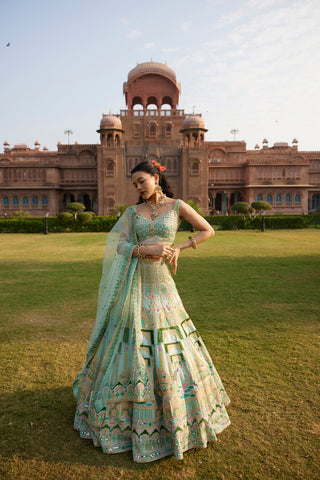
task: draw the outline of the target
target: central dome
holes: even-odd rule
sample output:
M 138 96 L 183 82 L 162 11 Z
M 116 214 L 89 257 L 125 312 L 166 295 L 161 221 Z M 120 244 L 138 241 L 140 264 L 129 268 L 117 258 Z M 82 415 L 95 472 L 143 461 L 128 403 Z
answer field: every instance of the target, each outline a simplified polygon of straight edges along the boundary
M 131 110 L 136 105 L 141 105 L 145 110 L 150 105 L 155 105 L 159 109 L 164 105 L 169 104 L 173 110 L 177 107 L 181 88 L 180 84 L 176 79 L 176 75 L 174 71 L 165 64 L 158 62 L 151 61 L 139 64 L 128 73 L 128 79 L 123 85 L 123 92 L 126 98 L 126 103 Z
M 159 62 L 149 61 L 151 62 L 146 62 L 139 64 L 128 73 L 128 81 L 132 81 L 141 76 L 148 74 L 158 74 L 166 77 L 175 83 L 176 83 L 176 76 L 175 72 L 166 65 Z

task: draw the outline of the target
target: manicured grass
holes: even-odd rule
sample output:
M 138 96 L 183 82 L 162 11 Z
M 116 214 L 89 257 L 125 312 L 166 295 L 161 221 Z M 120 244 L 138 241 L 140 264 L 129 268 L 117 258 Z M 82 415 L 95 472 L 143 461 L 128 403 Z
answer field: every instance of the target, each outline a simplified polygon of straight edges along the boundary
M 130 453 L 109 456 L 94 448 L 91 441 L 81 439 L 72 427 L 75 404 L 70 386 L 82 362 L 93 323 L 106 234 L 94 233 L 36 235 L 0 234 L 0 300 L 1 308 L 0 331 L 0 479 L 55 479 L 196 480 L 212 480 L 255 479 L 264 480 L 319 479 L 319 391 L 320 231 L 316 230 L 292 231 L 254 232 L 250 231 L 218 232 L 215 238 L 193 250 L 189 249 L 181 254 L 176 282 L 186 309 L 201 333 L 231 399 L 228 409 L 232 423 L 208 448 L 187 451 L 182 462 L 169 458 L 148 464 L 133 464 Z M 188 233 L 178 233 L 178 241 L 188 237 Z

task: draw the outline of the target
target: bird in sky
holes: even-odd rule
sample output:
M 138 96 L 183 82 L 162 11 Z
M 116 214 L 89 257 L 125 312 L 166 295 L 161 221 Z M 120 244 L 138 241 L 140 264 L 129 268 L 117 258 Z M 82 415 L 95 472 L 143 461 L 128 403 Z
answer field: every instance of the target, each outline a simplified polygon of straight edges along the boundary
M 10 47 L 11 43 L 12 42 L 9 42 L 5 45 L 8 47 Z

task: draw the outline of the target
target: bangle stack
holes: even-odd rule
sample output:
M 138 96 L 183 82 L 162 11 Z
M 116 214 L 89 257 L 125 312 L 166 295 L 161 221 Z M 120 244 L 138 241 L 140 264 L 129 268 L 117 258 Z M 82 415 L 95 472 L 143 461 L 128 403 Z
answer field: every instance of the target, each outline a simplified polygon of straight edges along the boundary
M 194 249 L 198 248 L 197 247 L 197 243 L 194 237 L 190 236 L 188 238 L 191 242 L 191 247 Z
M 145 246 L 145 244 L 138 244 L 135 248 L 135 256 L 137 256 L 139 258 L 145 258 L 145 255 L 142 255 L 140 251 L 141 248 Z

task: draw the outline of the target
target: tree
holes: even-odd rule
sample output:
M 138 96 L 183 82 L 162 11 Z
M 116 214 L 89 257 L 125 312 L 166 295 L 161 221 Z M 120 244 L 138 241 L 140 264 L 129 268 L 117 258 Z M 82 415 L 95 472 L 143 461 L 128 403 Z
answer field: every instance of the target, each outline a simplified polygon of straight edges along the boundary
M 247 202 L 243 202 L 239 201 L 240 202 L 236 202 L 231 208 L 231 210 L 237 213 L 241 214 L 245 216 L 247 215 L 250 216 L 254 211 L 254 210 Z
M 251 203 L 252 208 L 258 212 L 261 213 L 262 209 L 263 211 L 268 210 L 272 210 L 272 206 L 270 203 L 263 201 L 255 201 Z
M 76 202 L 72 202 L 67 205 L 67 209 L 71 211 L 74 217 L 74 220 L 76 220 L 78 212 L 86 209 L 85 205 L 84 205 L 81 203 Z
M 117 215 L 119 212 L 121 217 L 122 215 L 128 207 L 128 205 L 124 204 L 116 204 L 113 209 L 116 215 Z

